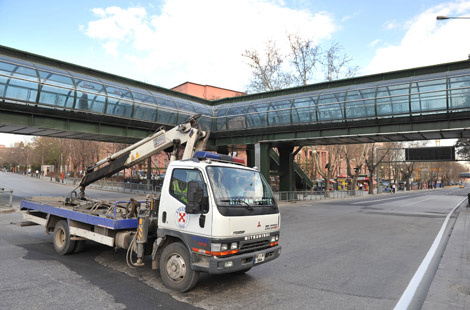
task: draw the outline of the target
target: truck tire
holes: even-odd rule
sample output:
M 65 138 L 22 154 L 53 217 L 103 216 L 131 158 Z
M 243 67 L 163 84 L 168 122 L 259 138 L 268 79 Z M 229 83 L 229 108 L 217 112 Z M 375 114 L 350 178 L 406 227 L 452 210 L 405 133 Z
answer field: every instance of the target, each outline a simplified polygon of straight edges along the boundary
M 56 223 L 54 230 L 53 239 L 54 247 L 57 253 L 61 255 L 65 255 L 69 254 L 73 252 L 75 248 L 75 241 L 70 239 L 70 235 L 68 225 L 65 220 L 61 220 Z
M 163 249 L 159 264 L 160 273 L 162 280 L 166 287 L 179 292 L 185 292 L 193 288 L 197 283 L 199 279 L 199 272 L 191 269 L 190 257 L 187 249 L 181 242 L 176 242 L 170 244 Z
M 86 240 L 75 240 L 75 246 L 73 252 L 74 253 L 78 253 L 83 251 L 86 245 Z

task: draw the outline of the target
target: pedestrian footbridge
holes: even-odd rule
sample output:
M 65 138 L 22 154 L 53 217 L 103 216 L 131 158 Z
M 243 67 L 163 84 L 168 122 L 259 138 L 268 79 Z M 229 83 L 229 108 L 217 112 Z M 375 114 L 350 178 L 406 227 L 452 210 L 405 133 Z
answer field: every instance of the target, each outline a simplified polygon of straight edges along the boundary
M 470 60 L 462 61 L 359 77 L 213 101 L 205 100 L 141 82 L 3 46 L 0 46 L 0 132 L 9 133 L 131 143 L 141 139 L 162 126 L 171 127 L 184 121 L 194 114 L 203 114 L 199 121 L 211 130 L 210 146 L 214 148 L 240 145 L 247 146 L 247 150 L 260 150 L 266 159 L 271 146 L 278 147 L 281 167 L 284 154 L 292 154 L 294 146 L 321 144 L 335 144 L 440 139 L 470 137 Z
M 208 101 L 137 81 L 17 50 L 0 45 L 0 132 L 49 136 L 92 139 L 105 141 L 134 142 L 161 126 L 173 126 L 198 113 L 203 115 L 201 121 L 211 129 L 212 143 L 216 145 L 243 145 L 269 141 L 275 144 L 288 142 L 298 145 L 456 138 L 469 136 L 470 90 L 470 60 L 360 77 L 214 101 Z

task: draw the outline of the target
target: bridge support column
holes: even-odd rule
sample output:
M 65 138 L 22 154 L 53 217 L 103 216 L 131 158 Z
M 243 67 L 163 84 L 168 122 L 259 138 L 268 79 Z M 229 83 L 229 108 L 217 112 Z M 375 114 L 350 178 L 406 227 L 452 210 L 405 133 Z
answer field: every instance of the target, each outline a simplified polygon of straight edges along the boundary
M 270 143 L 258 143 L 254 145 L 255 161 L 255 166 L 257 167 L 268 183 L 270 183 L 270 162 L 269 151 L 271 147 Z
M 250 145 L 246 145 L 247 167 L 252 167 L 256 166 L 255 153 L 255 149 L 253 144 L 248 144 Z
M 278 147 L 279 155 L 279 167 L 280 187 L 280 191 L 294 191 L 294 171 L 293 160 L 294 156 L 293 151 L 294 147 L 290 145 L 282 145 Z
M 220 154 L 228 155 L 229 153 L 229 147 L 227 146 L 218 146 L 216 152 Z

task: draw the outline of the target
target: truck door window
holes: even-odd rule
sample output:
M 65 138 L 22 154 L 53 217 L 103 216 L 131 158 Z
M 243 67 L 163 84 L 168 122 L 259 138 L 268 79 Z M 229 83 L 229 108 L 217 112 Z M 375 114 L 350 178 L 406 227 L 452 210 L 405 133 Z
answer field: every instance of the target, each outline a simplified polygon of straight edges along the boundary
M 186 205 L 187 203 L 187 189 L 189 181 L 197 181 L 204 190 L 204 197 L 207 197 L 207 190 L 201 174 L 198 170 L 194 169 L 174 169 L 172 175 L 170 186 L 170 194 L 175 198 L 182 203 Z

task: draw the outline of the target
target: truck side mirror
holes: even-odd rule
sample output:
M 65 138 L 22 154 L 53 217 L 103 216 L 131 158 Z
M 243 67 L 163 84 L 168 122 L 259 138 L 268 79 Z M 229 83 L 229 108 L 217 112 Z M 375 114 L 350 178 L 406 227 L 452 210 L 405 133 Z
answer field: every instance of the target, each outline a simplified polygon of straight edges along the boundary
M 200 186 L 200 184 L 196 181 L 191 181 L 188 183 L 187 198 L 186 213 L 191 214 L 197 214 L 201 212 L 201 207 L 203 195 L 203 190 Z

